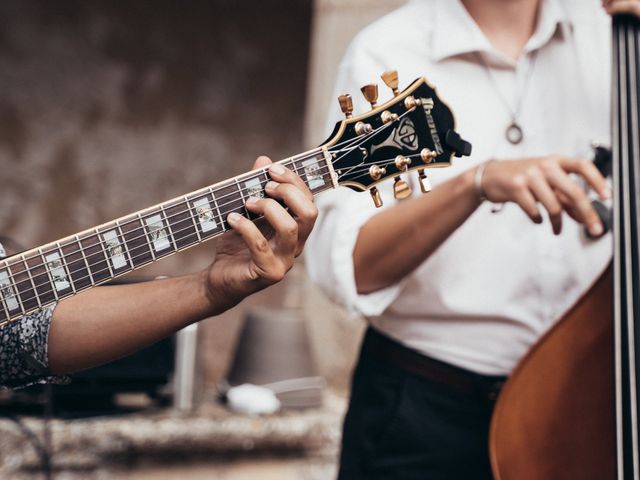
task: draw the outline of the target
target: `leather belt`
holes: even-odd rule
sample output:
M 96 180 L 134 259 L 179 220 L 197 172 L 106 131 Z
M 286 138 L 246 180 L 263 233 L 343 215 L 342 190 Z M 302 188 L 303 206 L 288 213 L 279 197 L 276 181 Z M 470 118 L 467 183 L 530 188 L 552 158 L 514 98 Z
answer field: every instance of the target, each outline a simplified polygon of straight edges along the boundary
M 446 386 L 456 392 L 468 395 L 479 396 L 491 404 L 495 403 L 499 393 L 506 380 L 506 376 L 487 376 L 478 374 L 446 363 L 426 356 L 403 345 L 370 327 L 366 334 L 364 348 L 380 360 L 405 372 L 424 379 Z

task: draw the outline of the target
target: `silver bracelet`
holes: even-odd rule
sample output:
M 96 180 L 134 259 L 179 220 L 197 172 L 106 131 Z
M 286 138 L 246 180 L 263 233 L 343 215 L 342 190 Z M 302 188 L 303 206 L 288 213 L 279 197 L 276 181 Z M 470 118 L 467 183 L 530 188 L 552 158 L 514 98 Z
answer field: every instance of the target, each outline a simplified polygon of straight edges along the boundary
M 486 193 L 483 187 L 482 183 L 484 172 L 488 164 L 494 160 L 489 160 L 483 163 L 482 163 L 476 167 L 474 177 L 474 182 L 475 190 L 481 203 L 487 200 Z

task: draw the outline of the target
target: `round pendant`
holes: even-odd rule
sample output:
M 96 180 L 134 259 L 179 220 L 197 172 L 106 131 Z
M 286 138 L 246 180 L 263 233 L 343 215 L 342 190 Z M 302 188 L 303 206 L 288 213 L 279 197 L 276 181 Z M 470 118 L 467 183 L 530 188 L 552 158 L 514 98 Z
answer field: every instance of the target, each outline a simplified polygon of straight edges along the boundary
M 510 143 L 515 145 L 520 143 L 523 139 L 523 132 L 520 126 L 517 123 L 513 122 L 507 127 L 505 134 L 506 134 L 506 138 Z

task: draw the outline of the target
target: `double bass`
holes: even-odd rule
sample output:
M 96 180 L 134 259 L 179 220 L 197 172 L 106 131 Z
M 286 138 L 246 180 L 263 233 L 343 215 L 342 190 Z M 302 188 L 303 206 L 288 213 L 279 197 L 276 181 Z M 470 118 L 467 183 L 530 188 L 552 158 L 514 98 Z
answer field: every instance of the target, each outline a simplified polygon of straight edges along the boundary
M 619 14 L 612 19 L 612 103 L 613 223 L 614 253 L 612 263 L 584 296 L 528 353 L 516 368 L 499 396 L 492 420 L 489 439 L 492 469 L 496 480 L 610 480 L 638 480 L 640 476 L 638 425 L 640 352 L 640 174 L 640 18 Z

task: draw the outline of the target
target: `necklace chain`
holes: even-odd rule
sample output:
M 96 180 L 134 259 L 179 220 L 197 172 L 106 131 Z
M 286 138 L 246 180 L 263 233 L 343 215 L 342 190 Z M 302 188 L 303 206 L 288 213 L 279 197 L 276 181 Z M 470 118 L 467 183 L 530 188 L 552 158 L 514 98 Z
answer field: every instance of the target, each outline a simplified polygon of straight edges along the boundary
M 478 57 L 482 66 L 484 67 L 489 83 L 511 117 L 511 121 L 505 131 L 505 135 L 508 141 L 513 144 L 519 144 L 523 139 L 523 131 L 518 121 L 521 106 L 530 82 L 537 57 L 537 50 L 532 53 L 522 90 L 516 93 L 516 97 L 513 108 L 498 86 L 492 71 L 482 53 L 478 52 Z

